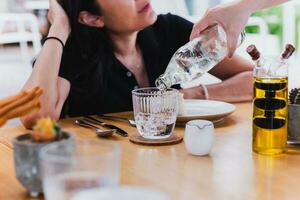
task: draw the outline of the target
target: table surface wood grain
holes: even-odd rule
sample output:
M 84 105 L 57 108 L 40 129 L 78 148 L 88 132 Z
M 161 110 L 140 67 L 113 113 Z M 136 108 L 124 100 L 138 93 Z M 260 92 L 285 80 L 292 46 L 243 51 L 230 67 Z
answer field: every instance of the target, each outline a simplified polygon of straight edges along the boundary
M 197 157 L 189 155 L 186 150 L 183 143 L 172 146 L 149 147 L 136 145 L 129 142 L 127 138 L 116 137 L 109 139 L 121 145 L 122 149 L 121 174 L 121 185 L 144 186 L 156 188 L 169 195 L 172 200 L 274 200 L 292 200 L 300 199 L 300 148 L 294 147 L 289 147 L 287 153 L 279 156 L 271 157 L 259 155 L 252 153 L 251 144 L 252 133 L 251 132 L 252 120 L 251 122 L 252 108 L 250 103 L 237 104 L 237 111 L 226 119 L 223 124 L 216 128 L 215 144 L 210 156 L 204 157 Z M 10 127 L 0 129 L 0 200 L 29 200 L 26 191 L 20 184 L 15 177 L 13 158 L 12 138 L 27 131 L 21 127 Z M 99 140 L 91 130 L 74 126 L 72 118 L 60 121 L 63 129 L 73 133 L 78 140 L 89 139 Z M 125 123 L 108 121 L 126 130 L 131 134 L 135 134 L 137 130 Z M 177 127 L 175 131 L 179 134 L 184 134 L 184 127 Z

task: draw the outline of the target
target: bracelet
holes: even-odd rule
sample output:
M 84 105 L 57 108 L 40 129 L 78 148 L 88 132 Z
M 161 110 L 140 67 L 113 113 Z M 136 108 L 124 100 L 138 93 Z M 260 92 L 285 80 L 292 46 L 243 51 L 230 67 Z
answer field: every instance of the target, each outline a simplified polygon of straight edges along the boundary
M 207 87 L 205 85 L 201 84 L 200 86 L 203 90 L 204 96 L 206 100 L 209 100 L 209 95 Z
M 48 40 L 55 40 L 58 41 L 62 46 L 64 50 L 65 46 L 62 40 L 57 37 L 48 37 L 44 39 L 43 43 L 44 43 Z

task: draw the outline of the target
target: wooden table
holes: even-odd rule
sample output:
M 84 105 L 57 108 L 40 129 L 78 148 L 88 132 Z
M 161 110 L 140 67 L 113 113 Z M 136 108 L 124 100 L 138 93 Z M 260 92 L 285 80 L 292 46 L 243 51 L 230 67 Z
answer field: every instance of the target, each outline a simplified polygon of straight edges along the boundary
M 260 200 L 289 200 L 300 199 L 300 150 L 295 148 L 290 148 L 287 154 L 275 157 L 270 157 L 253 154 L 251 150 L 251 117 L 252 109 L 251 104 L 238 104 L 236 112 L 227 119 L 222 126 L 216 129 L 216 142 L 210 157 L 195 157 L 187 154 L 183 143 L 174 146 L 158 147 L 148 147 L 135 145 L 131 143 L 126 139 L 118 137 L 113 140 L 122 146 L 122 151 L 121 184 L 154 187 L 168 194 L 172 200 L 251 200 L 259 199 Z M 15 178 L 12 154 L 11 139 L 17 135 L 26 132 L 22 127 L 14 127 L 10 128 L 5 128 L 0 131 L 0 200 L 28 200 L 26 192 Z M 79 140 L 84 139 L 98 139 L 91 130 L 75 127 L 71 120 L 64 120 L 62 123 L 63 128 L 68 131 L 73 132 Z M 113 122 L 117 125 L 133 134 L 137 130 L 124 123 Z M 180 134 L 184 132 L 184 128 L 177 128 L 176 132 Z

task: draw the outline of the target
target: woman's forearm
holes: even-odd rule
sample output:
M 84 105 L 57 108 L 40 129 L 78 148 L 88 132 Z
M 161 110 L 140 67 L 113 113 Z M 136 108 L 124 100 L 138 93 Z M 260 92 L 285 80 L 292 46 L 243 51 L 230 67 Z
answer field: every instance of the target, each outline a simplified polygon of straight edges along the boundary
M 217 100 L 229 102 L 233 103 L 240 102 L 251 101 L 253 96 L 253 78 L 252 71 L 247 71 L 238 74 L 229 79 L 226 80 L 219 84 L 211 85 L 207 87 L 208 89 L 209 96 L 211 100 Z
M 241 57 L 237 55 L 235 55 L 230 59 L 226 58 L 209 71 L 209 73 L 217 77 L 222 80 L 226 80 L 242 72 L 249 71 L 253 71 L 253 63 L 244 58 Z
M 59 77 L 60 64 L 61 62 L 63 51 L 63 47 L 60 42 L 54 39 L 48 39 L 45 43 L 37 59 L 32 73 L 30 77 L 24 87 L 26 89 L 36 86 L 38 86 L 42 88 L 44 92 L 40 99 L 41 105 L 41 110 L 37 113 L 33 115 L 27 116 L 21 119 L 25 127 L 30 128 L 32 127 L 37 119 L 41 117 L 50 117 L 54 119 L 59 119 L 62 107 L 69 93 L 70 89 L 70 83 L 66 80 Z M 56 0 L 49 0 L 49 7 L 48 18 L 51 24 L 52 24 L 49 33 L 48 37 L 57 37 L 65 44 L 69 36 L 71 29 L 68 17 L 66 13 L 60 4 L 60 1 Z
M 226 80 L 221 83 L 207 86 L 209 100 L 216 100 L 234 103 L 239 102 L 251 101 L 252 99 L 253 87 L 253 80 L 252 71 L 247 71 L 238 74 Z M 184 99 L 204 99 L 205 97 L 205 92 L 204 92 L 202 87 L 199 86 L 194 88 L 184 89 L 180 91 L 184 94 Z
M 36 60 L 31 77 L 28 81 L 28 83 L 35 82 L 37 82 L 41 84 L 52 85 L 53 85 L 57 82 L 60 65 L 63 49 L 62 45 L 57 41 L 55 40 L 50 40 L 46 41 L 43 47 Z M 56 32 L 56 28 L 53 26 L 49 32 L 49 36 L 54 36 L 60 38 L 64 42 L 67 40 L 62 37 L 58 35 L 63 35 L 57 31 Z
M 249 12 L 250 14 L 259 10 L 267 8 L 274 6 L 290 1 L 291 0 L 243 0 L 239 3 L 241 3 L 241 5 L 249 9 Z
M 25 90 L 33 87 L 38 86 L 42 88 L 44 92 L 40 99 L 42 107 L 39 113 L 31 116 L 26 116 L 22 121 L 26 127 L 30 127 L 37 117 L 49 116 L 55 119 L 59 118 L 60 112 L 57 108 L 57 106 L 61 107 L 60 93 L 62 93 L 60 90 L 61 86 L 59 79 L 59 73 L 60 65 L 62 57 L 63 49 L 62 45 L 58 41 L 50 39 L 46 41 L 40 53 L 37 58 L 36 62 L 31 75 L 24 87 Z M 69 34 L 65 32 L 59 26 L 53 25 L 50 30 L 49 37 L 57 37 L 65 43 Z M 63 82 L 65 88 L 68 88 L 67 83 Z M 63 93 L 68 93 L 67 89 L 64 90 Z M 63 98 L 65 99 L 66 94 Z

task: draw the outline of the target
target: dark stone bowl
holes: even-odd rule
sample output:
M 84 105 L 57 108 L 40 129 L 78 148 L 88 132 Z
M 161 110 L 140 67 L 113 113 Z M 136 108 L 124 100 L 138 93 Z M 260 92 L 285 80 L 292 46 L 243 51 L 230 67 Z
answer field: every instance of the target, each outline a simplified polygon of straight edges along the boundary
M 43 193 L 42 184 L 42 180 L 41 173 L 39 167 L 39 155 L 41 148 L 45 147 L 45 146 L 54 142 L 63 142 L 67 146 L 73 145 L 75 141 L 74 136 L 71 134 L 64 132 L 62 134 L 62 139 L 58 141 L 47 142 L 41 143 L 31 141 L 31 135 L 29 134 L 20 135 L 13 140 L 14 152 L 14 158 L 16 175 L 18 179 L 27 190 L 28 190 L 31 197 L 36 197 Z
M 291 144 L 300 144 L 300 105 L 290 104 L 289 106 L 289 110 L 288 127 L 288 143 Z

